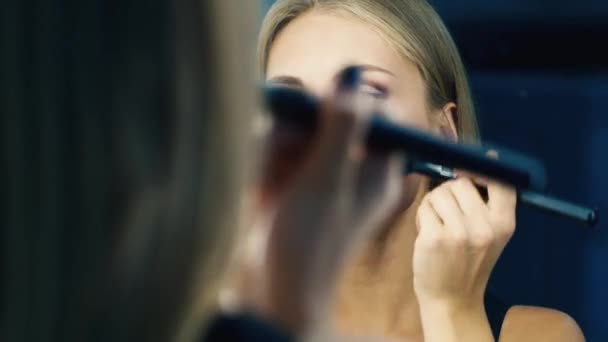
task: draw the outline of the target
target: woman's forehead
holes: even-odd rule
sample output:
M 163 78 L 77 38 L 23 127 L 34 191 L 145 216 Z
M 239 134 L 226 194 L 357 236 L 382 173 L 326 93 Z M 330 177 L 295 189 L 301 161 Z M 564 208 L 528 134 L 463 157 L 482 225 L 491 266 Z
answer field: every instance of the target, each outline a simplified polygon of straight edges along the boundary
M 344 66 L 352 64 L 362 64 L 373 65 L 394 72 L 403 67 L 404 60 L 387 42 L 377 31 L 373 26 L 357 18 L 314 10 L 295 19 L 285 27 L 272 44 L 268 57 L 267 78 L 287 74 L 297 77 L 310 77 L 315 73 L 328 76 L 339 72 Z

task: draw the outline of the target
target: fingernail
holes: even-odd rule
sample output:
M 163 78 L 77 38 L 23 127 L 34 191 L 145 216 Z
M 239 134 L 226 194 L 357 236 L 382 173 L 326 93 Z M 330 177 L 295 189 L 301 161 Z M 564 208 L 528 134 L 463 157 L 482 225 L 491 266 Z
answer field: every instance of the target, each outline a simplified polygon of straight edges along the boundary
M 358 87 L 360 80 L 361 71 L 359 67 L 354 66 L 350 66 L 345 68 L 342 73 L 340 78 L 339 85 L 339 89 L 343 91 L 350 91 L 354 90 Z
M 498 157 L 498 151 L 494 150 L 489 150 L 485 153 L 489 156 L 496 158 Z
M 493 158 L 498 158 L 499 154 L 499 152 L 497 148 L 495 148 L 488 144 L 486 144 L 485 147 L 485 151 L 487 156 L 489 156 Z

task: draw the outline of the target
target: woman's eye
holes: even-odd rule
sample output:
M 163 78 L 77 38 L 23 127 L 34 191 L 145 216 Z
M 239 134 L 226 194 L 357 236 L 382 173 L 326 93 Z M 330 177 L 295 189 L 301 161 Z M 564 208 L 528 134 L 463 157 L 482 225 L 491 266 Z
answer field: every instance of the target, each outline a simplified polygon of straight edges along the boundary
M 360 88 L 361 92 L 377 98 L 386 98 L 388 93 L 387 92 L 385 88 L 368 84 L 362 84 Z

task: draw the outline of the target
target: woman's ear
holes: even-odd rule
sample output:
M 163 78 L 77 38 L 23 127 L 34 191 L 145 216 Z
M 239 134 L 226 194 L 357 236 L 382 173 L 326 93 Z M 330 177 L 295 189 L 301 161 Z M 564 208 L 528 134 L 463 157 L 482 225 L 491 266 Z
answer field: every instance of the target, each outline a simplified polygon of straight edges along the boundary
M 440 125 L 440 131 L 441 135 L 450 140 L 454 142 L 458 142 L 459 140 L 457 125 L 457 107 L 455 103 L 451 102 L 444 106 L 439 114 L 441 116 L 439 121 Z

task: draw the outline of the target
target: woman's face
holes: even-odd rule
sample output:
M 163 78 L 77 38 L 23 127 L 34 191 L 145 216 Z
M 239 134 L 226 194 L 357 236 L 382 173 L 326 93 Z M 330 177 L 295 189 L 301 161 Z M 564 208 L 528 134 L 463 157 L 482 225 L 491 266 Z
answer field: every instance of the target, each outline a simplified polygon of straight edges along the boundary
M 427 131 L 434 130 L 430 117 L 424 81 L 416 66 L 399 55 L 371 26 L 360 20 L 317 10 L 312 10 L 293 20 L 277 36 L 270 49 L 267 64 L 266 82 L 270 84 L 300 88 L 321 97 L 331 94 L 336 85 L 337 77 L 345 67 L 353 65 L 362 66 L 362 81 L 361 90 L 377 98 L 381 110 L 393 121 Z M 270 169 L 266 169 L 265 174 L 272 179 L 272 183 L 277 184 L 290 173 L 297 161 L 298 149 L 306 145 L 306 137 L 298 134 L 286 127 L 276 127 L 270 138 L 270 147 L 275 161 Z M 409 176 L 406 181 L 405 202 L 411 203 L 417 189 L 419 178 Z

